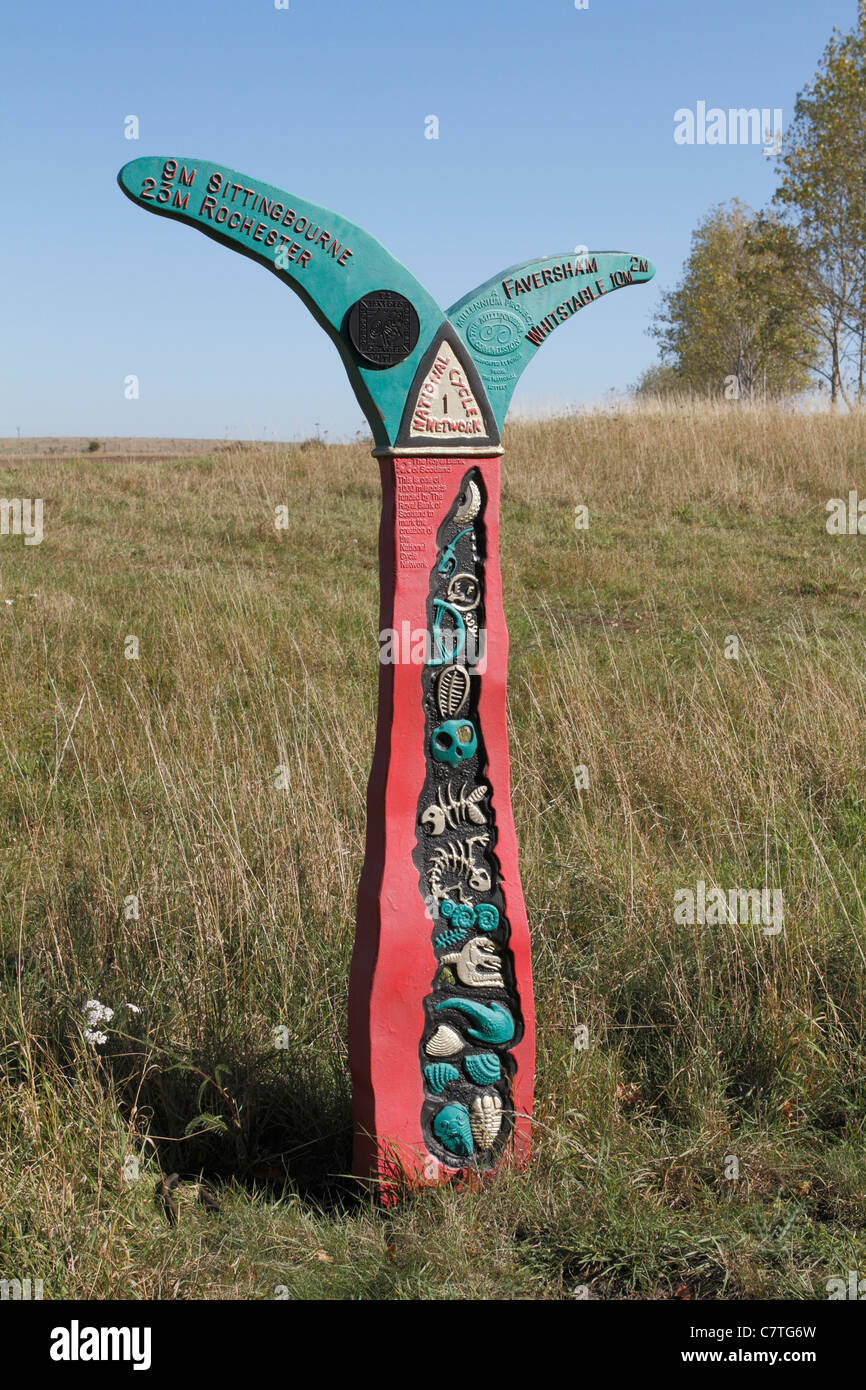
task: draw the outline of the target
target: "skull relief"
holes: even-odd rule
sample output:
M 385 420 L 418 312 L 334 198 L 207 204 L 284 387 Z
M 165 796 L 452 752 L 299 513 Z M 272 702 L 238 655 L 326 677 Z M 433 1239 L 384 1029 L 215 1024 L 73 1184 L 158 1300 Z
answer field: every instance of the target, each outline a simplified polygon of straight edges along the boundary
M 473 724 L 468 720 L 452 719 L 445 721 L 434 730 L 431 739 L 431 749 L 434 760 L 455 766 L 471 758 L 477 750 L 477 735 Z

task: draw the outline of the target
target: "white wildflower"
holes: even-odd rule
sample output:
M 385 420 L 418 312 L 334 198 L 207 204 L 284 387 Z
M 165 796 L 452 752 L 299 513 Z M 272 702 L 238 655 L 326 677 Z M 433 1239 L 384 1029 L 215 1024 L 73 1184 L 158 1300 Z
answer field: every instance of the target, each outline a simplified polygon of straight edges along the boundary
M 110 1007 L 102 1005 L 98 1000 L 93 999 L 86 1002 L 84 1008 L 86 1018 L 86 1022 L 89 1029 L 93 1029 L 98 1024 L 104 1022 L 108 1022 L 114 1017 L 114 1011 Z

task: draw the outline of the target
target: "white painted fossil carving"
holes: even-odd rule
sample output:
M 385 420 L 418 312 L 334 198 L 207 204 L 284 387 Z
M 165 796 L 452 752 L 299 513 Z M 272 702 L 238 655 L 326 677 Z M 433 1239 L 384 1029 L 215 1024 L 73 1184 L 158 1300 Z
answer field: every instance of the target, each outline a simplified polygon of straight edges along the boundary
M 452 665 L 442 671 L 437 684 L 437 700 L 439 709 L 443 719 L 457 717 L 463 710 L 469 696 L 470 686 L 469 676 L 464 666 Z
M 481 496 L 480 491 L 476 483 L 470 480 L 466 489 L 465 495 L 460 505 L 454 513 L 453 520 L 458 524 L 471 521 L 478 515 L 481 507 Z
M 446 875 L 456 875 L 458 880 L 463 879 L 474 891 L 487 892 L 491 887 L 490 870 L 474 861 L 475 845 L 485 846 L 491 837 L 485 832 L 457 843 L 436 847 L 428 876 L 432 895 L 439 900 L 456 890 L 457 884 L 453 882 L 446 882 Z
M 496 1093 L 488 1093 L 476 1098 L 472 1104 L 469 1117 L 471 1132 L 479 1149 L 484 1150 L 491 1148 L 499 1132 L 502 1122 L 502 1100 Z
M 421 817 L 422 823 L 431 827 L 432 835 L 437 836 L 443 833 L 446 827 L 452 829 L 469 822 L 480 825 L 486 824 L 485 817 L 478 804 L 487 792 L 487 785 L 481 785 L 467 795 L 465 782 L 455 798 L 450 781 L 444 790 L 441 786 L 437 792 L 437 803 L 432 803 L 425 810 Z
M 427 1042 L 425 1050 L 431 1056 L 448 1056 L 459 1050 L 463 1045 L 463 1041 L 460 1035 L 452 1028 L 446 1025 L 441 1025 Z
M 487 938 L 475 937 L 465 943 L 459 952 L 453 952 L 440 957 L 440 965 L 455 964 L 458 979 L 465 985 L 474 987 L 485 986 L 496 988 L 504 988 L 504 982 L 500 969 L 500 958 L 493 945 Z

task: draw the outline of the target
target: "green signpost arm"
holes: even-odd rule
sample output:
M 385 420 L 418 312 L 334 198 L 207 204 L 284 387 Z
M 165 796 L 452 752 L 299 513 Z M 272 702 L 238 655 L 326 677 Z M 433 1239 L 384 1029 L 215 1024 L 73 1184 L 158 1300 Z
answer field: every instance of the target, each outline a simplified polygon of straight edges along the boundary
M 516 383 L 526 366 L 553 329 L 613 290 L 650 280 L 656 269 L 648 259 L 624 252 L 608 251 L 563 254 L 514 265 L 467 294 L 447 311 L 447 318 L 472 356 L 488 396 L 498 429 L 502 428 Z
M 416 278 L 370 234 L 339 214 L 292 193 L 207 161 L 187 158 L 143 157 L 126 164 L 117 175 L 120 188 L 137 206 L 184 223 L 264 266 L 298 294 L 336 346 L 378 446 L 386 446 L 396 441 L 407 396 L 420 361 L 445 323 L 444 313 Z M 407 301 L 417 317 L 406 325 L 415 342 L 406 356 L 395 364 L 364 361 L 352 347 L 347 320 L 352 306 L 369 294 L 387 290 Z M 387 343 L 380 355 L 387 358 Z

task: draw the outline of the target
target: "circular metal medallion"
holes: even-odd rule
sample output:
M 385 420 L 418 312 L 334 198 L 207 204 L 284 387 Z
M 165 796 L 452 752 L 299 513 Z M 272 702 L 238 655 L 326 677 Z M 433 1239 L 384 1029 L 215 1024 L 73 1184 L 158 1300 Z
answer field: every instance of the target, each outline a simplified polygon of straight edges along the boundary
M 401 294 L 387 290 L 378 290 L 364 296 L 350 308 L 348 318 L 348 333 L 354 349 L 365 362 L 376 367 L 390 367 L 402 362 L 410 355 L 417 343 L 420 330 L 419 317 L 412 303 Z

